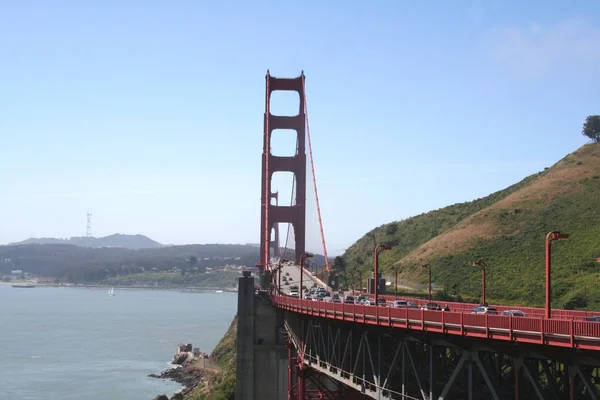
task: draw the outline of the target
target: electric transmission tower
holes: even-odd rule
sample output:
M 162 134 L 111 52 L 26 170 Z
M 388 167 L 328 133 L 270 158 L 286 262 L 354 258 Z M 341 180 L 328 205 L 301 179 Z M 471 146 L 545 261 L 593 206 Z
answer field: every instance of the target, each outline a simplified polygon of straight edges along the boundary
M 87 216 L 87 224 L 86 235 L 87 237 L 91 237 L 92 233 L 91 226 L 91 218 L 92 216 L 91 211 L 88 211 Z

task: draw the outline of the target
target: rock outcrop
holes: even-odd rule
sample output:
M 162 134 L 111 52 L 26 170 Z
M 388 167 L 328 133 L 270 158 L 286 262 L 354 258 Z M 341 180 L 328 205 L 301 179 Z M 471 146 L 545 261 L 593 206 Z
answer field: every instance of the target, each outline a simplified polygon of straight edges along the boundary
M 189 356 L 189 354 L 184 352 L 185 353 L 178 353 L 174 355 L 173 359 L 172 364 L 178 365 L 182 365 L 183 364 L 188 360 Z
M 159 374 L 150 374 L 149 377 L 172 380 L 181 384 L 185 387 L 172 396 L 170 400 L 181 400 L 202 398 L 208 400 L 215 398 L 233 398 L 235 390 L 235 373 L 237 316 L 233 320 L 225 335 L 217 345 L 211 355 L 200 352 L 198 348 L 193 348 L 191 344 L 179 345 L 173 361 L 176 366 Z M 169 400 L 168 397 L 159 397 L 153 400 Z

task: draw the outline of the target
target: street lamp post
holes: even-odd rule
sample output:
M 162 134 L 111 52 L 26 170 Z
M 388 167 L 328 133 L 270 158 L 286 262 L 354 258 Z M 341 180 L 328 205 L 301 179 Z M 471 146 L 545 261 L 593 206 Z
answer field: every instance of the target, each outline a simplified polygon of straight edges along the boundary
M 477 260 L 479 261 L 475 261 L 471 264 L 474 266 L 480 266 L 482 269 L 482 304 L 484 305 L 488 304 L 486 302 L 486 264 L 482 261 L 484 260 Z
M 386 250 L 391 250 L 391 247 L 386 245 L 380 244 L 375 247 L 374 252 L 374 289 L 375 305 L 378 305 L 378 288 L 379 284 L 378 273 L 379 265 L 378 267 L 379 258 L 378 260 L 379 254 L 380 252 Z
M 420 266 L 423 268 L 426 268 L 428 271 L 428 301 L 431 302 L 432 300 L 432 275 L 431 266 L 428 264 L 424 264 Z
M 545 292 L 546 296 L 545 315 L 547 319 L 551 319 L 551 252 L 551 242 L 553 241 L 564 240 L 569 238 L 569 234 L 562 234 L 557 231 L 550 231 L 546 236 L 545 244 L 546 249 L 545 254 L 546 266 L 545 271 L 546 283 Z
M 281 278 L 282 268 L 282 264 L 281 259 L 278 264 L 278 295 L 281 295 Z
M 397 281 L 398 283 L 398 272 L 399 268 L 397 265 L 394 269 L 395 273 L 395 296 L 397 299 L 398 295 L 398 286 Z
M 278 265 L 278 295 L 281 295 L 281 278 L 283 263 L 286 262 L 287 264 L 288 260 L 284 259 L 280 259 Z
M 314 257 L 313 256 L 313 254 L 309 253 L 303 253 L 300 258 L 300 277 L 299 298 L 303 299 L 304 294 L 303 285 L 304 265 L 304 263 L 305 259 Z

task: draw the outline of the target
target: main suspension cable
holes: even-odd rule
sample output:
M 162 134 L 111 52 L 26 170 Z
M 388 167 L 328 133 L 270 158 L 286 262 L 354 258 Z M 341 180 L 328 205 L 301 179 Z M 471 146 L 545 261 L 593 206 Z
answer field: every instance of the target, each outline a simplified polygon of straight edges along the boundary
M 307 98 L 306 94 L 305 85 L 305 81 L 306 80 L 302 79 L 305 114 L 305 120 L 308 142 L 312 175 L 318 216 L 320 232 L 321 234 L 326 271 L 329 272 L 329 262 L 326 247 L 326 243 L 324 233 L 319 200 L 318 192 L 317 188 L 313 156 L 309 123 L 308 114 Z

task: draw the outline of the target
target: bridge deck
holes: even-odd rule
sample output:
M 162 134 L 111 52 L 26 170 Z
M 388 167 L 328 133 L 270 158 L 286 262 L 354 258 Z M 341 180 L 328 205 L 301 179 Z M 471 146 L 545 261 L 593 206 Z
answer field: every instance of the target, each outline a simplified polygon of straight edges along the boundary
M 517 317 L 481 314 L 469 314 L 453 311 L 449 312 L 402 308 L 372 306 L 304 300 L 277 295 L 272 298 L 275 306 L 289 311 L 308 315 L 371 325 L 432 332 L 470 337 L 554 346 L 592 350 L 600 350 L 600 323 L 565 319 L 548 319 L 533 317 Z
M 592 316 L 599 316 L 600 312 L 576 310 L 552 309 L 552 319 L 566 319 L 583 320 L 587 317 Z M 491 304 L 488 306 L 496 308 L 499 313 L 509 310 L 520 310 L 527 314 L 528 317 L 545 318 L 545 308 L 529 307 L 524 307 L 516 305 L 497 305 Z M 440 306 L 447 305 L 451 311 L 462 312 L 468 312 L 478 305 L 474 303 L 466 303 L 439 301 L 433 300 L 432 302 L 439 304 Z M 381 295 L 380 297 L 384 298 L 389 302 L 397 299 L 415 302 L 420 307 L 424 304 L 429 303 L 429 301 L 410 297 L 387 295 Z

